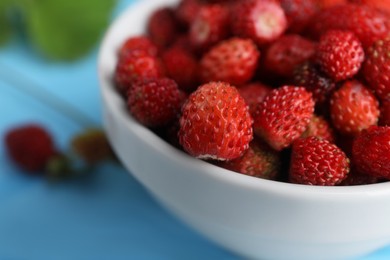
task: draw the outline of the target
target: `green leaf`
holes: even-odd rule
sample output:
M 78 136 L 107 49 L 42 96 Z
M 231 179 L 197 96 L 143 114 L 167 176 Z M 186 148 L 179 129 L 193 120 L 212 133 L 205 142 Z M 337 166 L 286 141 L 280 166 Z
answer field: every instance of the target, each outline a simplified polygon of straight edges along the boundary
M 37 0 L 33 1 L 25 1 L 24 10 L 26 22 L 26 29 L 32 43 L 44 54 L 49 58 L 70 60 L 77 58 L 87 53 L 97 42 L 100 38 L 111 16 L 111 12 L 115 4 L 116 0 L 80 0 L 76 1 L 70 0 Z
M 0 0 L 0 45 L 6 42 L 9 38 L 11 34 L 12 30 L 11 25 L 9 21 L 7 16 L 7 12 L 9 7 L 9 1 L 5 0 Z

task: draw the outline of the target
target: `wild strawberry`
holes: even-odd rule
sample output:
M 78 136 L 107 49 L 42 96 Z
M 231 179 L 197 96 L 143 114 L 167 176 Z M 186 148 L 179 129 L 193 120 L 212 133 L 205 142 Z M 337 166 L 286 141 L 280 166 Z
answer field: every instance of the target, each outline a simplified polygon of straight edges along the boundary
M 249 147 L 242 156 L 238 158 L 233 160 L 219 163 L 219 166 L 245 175 L 266 179 L 274 180 L 278 177 L 281 164 L 279 154 L 264 143 L 258 140 L 254 139 L 249 145 Z
M 314 115 L 311 119 L 305 131 L 302 135 L 303 138 L 313 136 L 317 137 L 317 138 L 326 140 L 330 142 L 330 143 L 334 143 L 335 141 L 334 131 L 333 130 L 327 121 L 322 117 Z
M 316 60 L 323 71 L 335 81 L 341 81 L 353 77 L 359 70 L 364 59 L 364 52 L 360 42 L 352 32 L 331 30 L 323 34 L 318 45 L 316 56 Z
M 186 26 L 188 26 L 193 23 L 200 9 L 203 4 L 198 0 L 181 0 L 175 11 L 176 16 L 179 21 Z
M 119 58 L 116 68 L 114 77 L 116 86 L 123 95 L 127 95 L 128 90 L 130 89 L 134 82 L 143 78 L 160 77 L 164 74 L 162 66 L 159 60 L 155 57 L 145 52 L 138 51 L 136 52 L 130 52 L 126 54 Z
M 359 82 L 354 80 L 355 81 L 348 81 L 343 84 L 341 88 L 334 92 L 330 101 L 330 113 L 334 127 L 342 133 L 355 135 L 356 134 L 372 125 L 377 124 L 379 115 L 379 105 L 376 98 L 364 85 Z
M 319 69 L 317 65 L 312 62 L 306 62 L 296 67 L 294 74 L 294 78 L 293 83 L 299 86 L 304 86 L 307 90 L 313 94 L 313 99 L 319 104 L 324 104 L 328 99 L 330 95 L 335 88 L 337 84 L 327 76 L 322 73 Z
M 240 94 L 244 99 L 246 103 L 249 107 L 250 114 L 253 116 L 255 115 L 257 105 L 263 101 L 268 93 L 272 90 L 270 87 L 263 84 L 259 82 L 253 82 L 240 87 L 238 90 Z
M 174 47 L 169 49 L 162 54 L 162 60 L 165 66 L 166 75 L 175 80 L 179 87 L 181 89 L 187 92 L 191 92 L 197 86 L 198 78 L 198 63 L 191 53 L 181 48 Z
M 173 10 L 169 8 L 162 8 L 155 10 L 149 18 L 147 25 L 147 31 L 149 36 L 153 43 L 161 49 L 163 49 L 167 47 L 174 41 L 177 36 L 178 32 L 178 25 L 176 20 L 174 14 Z
M 387 100 L 382 101 L 380 108 L 381 111 L 380 116 L 379 124 L 383 126 L 390 126 L 390 99 L 385 99 Z
M 184 149 L 190 154 L 195 157 L 203 159 L 229 160 L 237 158 L 243 155 L 253 137 L 252 126 L 253 121 L 244 100 L 239 94 L 236 88 L 226 83 L 220 82 L 212 82 L 201 86 L 194 92 L 190 96 L 182 108 L 182 115 L 180 119 L 180 127 L 179 136 L 180 142 Z
M 387 0 L 351 0 L 351 2 L 367 5 L 377 9 L 380 10 L 385 13 L 390 14 L 390 2 Z
M 214 45 L 227 37 L 229 33 L 229 14 L 228 10 L 225 6 L 217 4 L 212 5 L 205 5 L 201 7 L 197 15 L 191 25 L 189 34 L 191 43 L 194 49 L 199 50 L 206 50 L 210 47 Z
M 298 35 L 284 35 L 271 44 L 266 53 L 265 58 L 265 66 L 271 71 L 281 76 L 288 77 L 292 76 L 295 68 L 302 63 L 310 58 L 315 52 L 315 45 L 312 41 L 304 39 L 304 38 Z
M 255 44 L 249 39 L 232 38 L 218 44 L 208 51 L 202 58 L 200 62 L 200 76 L 202 81 L 206 83 L 212 81 L 224 81 L 234 85 L 241 85 L 249 81 L 252 77 L 256 69 L 260 54 Z
M 367 57 L 365 63 L 363 67 L 363 73 L 365 78 L 369 84 L 370 88 L 374 90 L 378 97 L 384 100 L 390 98 L 390 53 L 390 38 L 385 39 L 377 41 L 368 49 L 367 53 Z
M 387 17 L 379 11 L 366 5 L 348 4 L 341 5 L 338 5 L 324 10 L 315 17 L 309 26 L 311 35 L 317 39 L 319 39 L 322 34 L 329 30 L 347 30 L 354 33 L 360 41 L 365 49 L 371 46 L 371 44 L 377 40 L 382 38 L 387 35 L 390 29 Z
M 295 33 L 299 33 L 303 31 L 306 27 L 312 18 L 319 10 L 319 6 L 316 0 L 280 0 L 281 5 L 284 11 L 287 18 L 288 24 L 288 31 Z
M 150 78 L 141 80 L 135 83 L 129 91 L 128 96 L 128 108 L 131 114 L 140 122 L 145 126 L 154 127 L 165 125 L 174 119 L 180 108 L 181 103 L 180 93 L 176 83 L 172 80 L 167 78 Z
M 349 160 L 344 153 L 335 145 L 325 140 L 314 137 L 309 137 L 307 138 L 303 138 L 295 141 L 292 147 L 292 155 L 290 167 L 289 178 L 292 183 L 312 185 L 329 186 L 333 186 L 339 184 L 346 178 L 349 171 Z
M 390 179 L 390 127 L 383 127 L 373 126 L 363 131 L 355 138 L 353 145 L 353 161 L 356 167 L 359 172 L 382 178 Z
M 157 56 L 158 51 L 157 47 L 153 44 L 149 38 L 145 36 L 135 36 L 137 37 L 132 37 L 127 39 L 122 45 L 119 52 L 119 57 L 121 57 L 127 54 L 128 52 L 139 51 L 145 52 L 151 56 Z
M 268 94 L 263 102 L 258 105 L 254 120 L 254 130 L 256 135 L 262 138 L 273 148 L 279 151 L 289 146 L 294 141 L 300 137 L 306 129 L 313 115 L 314 109 L 314 102 L 311 93 L 306 91 L 303 87 L 285 86 L 278 89 L 274 89 Z
M 56 154 L 56 150 L 51 135 L 41 126 L 33 124 L 29 124 L 14 128 L 8 131 L 5 136 L 5 147 L 11 159 L 21 168 L 29 172 L 35 172 L 42 171 L 45 167 L 50 158 Z
M 232 18 L 231 22 L 232 26 L 233 34 L 240 37 L 253 39 L 252 40 L 260 45 L 273 41 L 279 37 L 287 29 L 287 19 L 283 10 L 279 3 L 277 1 L 269 0 L 245 0 L 241 1 L 238 1 L 236 5 L 232 8 Z

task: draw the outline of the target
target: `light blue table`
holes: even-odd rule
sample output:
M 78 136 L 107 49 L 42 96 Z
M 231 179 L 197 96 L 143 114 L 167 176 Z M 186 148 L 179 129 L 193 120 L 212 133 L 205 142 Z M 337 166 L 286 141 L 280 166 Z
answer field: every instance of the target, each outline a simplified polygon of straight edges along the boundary
M 103 165 L 87 178 L 59 183 L 49 183 L 38 177 L 27 176 L 10 164 L 6 156 L 3 145 L 0 145 L 0 259 L 189 259 L 239 259 L 236 256 L 212 244 L 188 228 L 158 205 L 137 182 L 120 166 L 112 164 Z M 71 136 L 81 130 L 81 126 L 15 88 L 10 81 L 35 85 L 57 97 L 69 102 L 99 124 L 101 116 L 96 67 L 96 50 L 85 58 L 73 63 L 55 63 L 46 61 L 34 54 L 20 41 L 16 40 L 0 50 L 0 137 L 12 126 L 27 122 L 38 122 L 46 126 L 56 138 L 59 147 L 66 149 Z M 390 247 L 388 247 L 362 259 L 390 259 Z M 131 3 L 131 0 L 123 0 L 118 7 L 118 12 Z

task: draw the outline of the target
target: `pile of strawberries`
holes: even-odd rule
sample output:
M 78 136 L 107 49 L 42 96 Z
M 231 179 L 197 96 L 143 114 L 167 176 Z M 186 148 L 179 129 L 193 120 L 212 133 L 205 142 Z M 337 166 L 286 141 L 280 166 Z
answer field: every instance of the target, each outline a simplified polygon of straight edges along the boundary
M 234 0 L 227 1 L 206 0 L 181 0 L 176 7 L 166 7 L 155 10 L 149 18 L 145 35 L 132 37 L 125 41 L 118 52 L 118 61 L 114 77 L 116 87 L 126 100 L 130 114 L 142 124 L 150 128 L 169 142 L 195 157 L 243 174 L 273 180 L 312 185 L 347 185 L 370 184 L 390 179 L 390 4 L 380 0 Z

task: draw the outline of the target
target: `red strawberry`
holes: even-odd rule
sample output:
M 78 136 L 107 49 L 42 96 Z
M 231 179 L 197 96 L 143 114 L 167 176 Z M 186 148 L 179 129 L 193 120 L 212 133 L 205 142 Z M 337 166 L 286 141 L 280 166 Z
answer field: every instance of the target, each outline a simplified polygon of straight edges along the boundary
M 390 54 L 390 37 L 384 40 L 380 40 L 376 42 L 368 49 L 367 53 L 367 57 L 365 63 L 363 67 L 363 74 L 369 85 L 382 100 L 389 99 L 390 97 Z
M 317 49 L 316 60 L 323 71 L 335 81 L 341 81 L 353 77 L 359 70 L 364 59 L 364 52 L 360 42 L 352 32 L 331 30 L 322 35 Z
M 145 78 L 157 77 L 161 77 L 164 73 L 160 61 L 155 57 L 145 52 L 138 51 L 128 53 L 120 58 L 116 66 L 115 75 L 115 83 L 117 87 L 122 94 L 126 95 L 132 84 L 138 80 Z
M 306 27 L 312 18 L 319 10 L 319 6 L 316 0 L 280 0 L 281 5 L 284 11 L 288 21 L 288 29 L 290 32 L 299 33 L 303 31 Z
M 180 109 L 181 101 L 181 95 L 176 83 L 172 80 L 167 78 L 153 78 L 149 79 L 144 79 L 135 83 L 129 91 L 128 96 L 128 107 L 131 114 L 140 122 L 145 126 L 154 127 L 165 125 L 174 119 Z
M 311 93 L 307 92 L 303 87 L 285 86 L 278 89 L 275 89 L 268 94 L 263 102 L 258 105 L 254 120 L 254 128 L 255 134 L 262 138 L 273 148 L 279 151 L 289 146 L 294 141 L 300 137 L 306 129 L 313 115 L 315 102 L 313 101 Z
M 246 151 L 243 156 L 233 160 L 220 163 L 219 166 L 242 174 L 260 178 L 274 180 L 278 177 L 280 169 L 281 164 L 279 156 L 277 152 L 273 150 L 265 144 L 260 141 L 255 139 L 249 145 L 249 147 Z
M 240 94 L 244 99 L 246 103 L 249 107 L 250 114 L 253 116 L 255 115 L 256 108 L 259 103 L 261 103 L 272 89 L 269 87 L 263 84 L 258 82 L 253 82 L 255 83 L 250 83 L 240 87 L 238 90 Z
M 381 108 L 380 119 L 379 124 L 383 126 L 390 126 L 390 99 L 386 99 L 381 103 L 380 110 Z
M 167 47 L 174 41 L 177 36 L 178 32 L 178 24 L 175 18 L 173 9 L 168 8 L 161 8 L 153 12 L 148 21 L 147 28 L 148 34 L 153 43 L 157 45 L 161 50 Z
M 313 99 L 319 104 L 324 104 L 328 99 L 330 95 L 335 88 L 336 87 L 336 83 L 320 71 L 317 65 L 311 62 L 305 62 L 297 67 L 294 72 L 294 78 L 293 83 L 299 86 L 303 86 L 309 91 L 313 94 Z
M 190 38 L 191 44 L 195 49 L 200 50 L 206 50 L 210 47 L 214 45 L 227 37 L 229 33 L 229 12 L 227 8 L 222 5 L 215 4 L 213 5 L 205 5 L 201 7 L 197 15 L 191 25 L 189 34 Z
M 333 130 L 326 120 L 322 117 L 314 115 L 311 119 L 305 131 L 302 135 L 303 138 L 313 136 L 317 137 L 317 138 L 326 140 L 330 142 L 330 143 L 334 143 L 335 141 L 334 131 Z
M 383 127 L 373 126 L 361 132 L 354 141 L 353 146 L 353 161 L 356 167 L 359 172 L 382 178 L 390 179 L 390 127 Z
M 333 186 L 339 184 L 346 178 L 349 171 L 349 160 L 344 153 L 335 145 L 325 140 L 314 137 L 309 137 L 300 139 L 294 142 L 292 149 L 292 153 L 289 176 L 291 183 L 312 185 L 329 186 Z
M 307 40 L 302 37 L 298 35 L 284 35 L 275 41 L 269 48 L 266 53 L 265 58 L 264 65 L 271 71 L 281 76 L 288 77 L 292 76 L 295 68 L 300 64 L 309 59 L 315 52 L 315 44 L 309 40 Z
M 358 3 L 370 6 L 374 8 L 376 8 L 380 10 L 385 13 L 390 14 L 390 1 L 386 0 L 351 0 L 351 2 Z
M 243 0 L 238 2 L 232 9 L 232 18 L 231 22 L 234 35 L 245 38 L 250 38 L 259 45 L 273 41 L 283 34 L 287 27 L 287 19 L 283 10 L 279 3 L 277 1 L 269 0 Z
M 157 47 L 153 44 L 149 38 L 145 36 L 135 36 L 137 37 L 132 37 L 127 39 L 122 45 L 119 52 L 119 56 L 121 57 L 127 54 L 128 52 L 139 51 L 145 52 L 151 56 L 157 56 L 158 51 Z
M 382 38 L 387 35 L 390 29 L 388 19 L 384 14 L 377 10 L 368 6 L 353 4 L 346 4 L 342 5 L 338 5 L 324 10 L 317 15 L 313 20 L 310 26 L 310 32 L 317 40 L 324 33 L 329 30 L 348 30 L 354 33 L 361 42 L 365 49 L 369 47 L 375 41 Z
M 57 154 L 51 135 L 41 126 L 32 124 L 30 125 L 26 125 L 11 129 L 5 134 L 5 146 L 10 157 L 18 166 L 27 171 L 31 172 L 35 172 L 43 170 L 50 158 Z
M 198 0 L 181 0 L 175 11 L 177 19 L 183 24 L 186 26 L 188 26 L 193 23 L 200 9 L 203 4 Z
M 181 48 L 174 47 L 169 49 L 162 54 L 162 60 L 165 66 L 166 74 L 174 80 L 175 80 L 179 87 L 181 89 L 187 92 L 191 92 L 197 86 L 198 78 L 198 63 L 193 55 L 187 51 Z
M 184 149 L 190 154 L 195 157 L 203 159 L 229 160 L 237 158 L 243 155 L 253 137 L 252 126 L 253 121 L 249 113 L 247 106 L 235 87 L 223 82 L 212 82 L 201 86 L 194 92 L 190 96 L 182 108 L 182 115 L 180 119 L 180 126 L 179 136 L 180 142 Z
M 345 82 L 340 89 L 334 92 L 330 101 L 330 113 L 334 127 L 342 133 L 355 135 L 356 134 L 372 125 L 377 124 L 379 115 L 379 105 L 377 100 L 373 94 L 362 84 L 359 82 L 354 80 Z
M 202 57 L 200 64 L 200 72 L 201 80 L 206 83 L 212 81 L 224 81 L 234 85 L 240 85 L 249 81 L 255 72 L 260 54 L 254 43 L 248 39 L 232 38 L 216 45 Z

